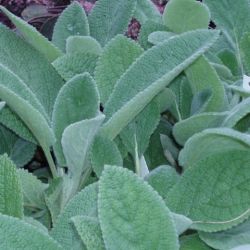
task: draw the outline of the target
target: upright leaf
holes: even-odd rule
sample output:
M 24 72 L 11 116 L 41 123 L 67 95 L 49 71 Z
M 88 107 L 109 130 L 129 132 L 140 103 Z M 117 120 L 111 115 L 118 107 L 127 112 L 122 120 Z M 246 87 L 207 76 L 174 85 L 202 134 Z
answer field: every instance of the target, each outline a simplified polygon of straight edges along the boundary
M 134 136 L 136 136 L 136 138 L 138 149 L 138 154 L 140 158 L 144 153 L 148 146 L 150 138 L 157 126 L 160 120 L 160 111 L 157 103 L 155 99 L 147 106 L 145 108 L 140 114 L 121 131 L 120 136 L 128 152 L 134 155 L 135 149 L 135 143 Z
M 161 23 L 161 15 L 157 8 L 153 2 L 149 0 L 139 0 L 141 1 L 137 1 L 134 17 L 139 21 L 141 25 L 145 23 L 147 20 L 151 20 L 158 23 Z
M 117 82 L 124 73 L 129 67 L 143 52 L 143 50 L 138 44 L 122 35 L 118 35 L 108 43 L 105 47 L 103 52 L 98 61 L 97 66 L 95 72 L 95 77 L 98 87 L 102 104 L 105 106 L 105 104 L 109 98 Z
M 208 232 L 214 232 L 228 229 L 241 223 L 250 216 L 250 203 L 248 197 L 250 190 L 248 183 L 249 181 L 249 172 L 250 156 L 244 151 L 234 150 L 211 155 L 203 159 L 191 166 L 185 171 L 180 180 L 169 193 L 166 202 L 172 211 L 186 216 L 192 220 L 193 222 L 192 228 Z
M 100 115 L 92 119 L 80 121 L 73 124 L 69 126 L 64 130 L 62 138 L 62 144 L 64 153 L 69 171 L 76 175 L 82 173 L 85 169 L 84 165 L 88 151 L 95 136 L 100 126 L 104 119 L 104 115 Z
M 0 41 L 0 64 L 3 64 L 5 66 L 23 81 L 35 96 L 39 102 L 40 102 L 48 116 L 51 117 L 52 112 L 55 100 L 59 90 L 64 83 L 62 79 L 48 61 L 36 50 L 13 32 L 2 25 L 0 25 L 0 34 L 1 32 Z
M 180 33 L 192 30 L 200 29 L 203 28 L 207 30 L 210 19 L 210 14 L 208 8 L 202 3 L 198 2 L 194 0 L 171 0 L 169 4 L 166 6 L 163 17 L 163 21 L 166 26 L 172 31 L 176 33 Z M 216 111 L 223 110 L 226 104 L 225 101 L 225 92 L 222 84 L 216 72 L 205 57 L 200 57 L 191 67 L 187 68 L 185 72 L 190 83 L 192 90 L 193 94 L 196 94 L 208 88 L 212 93 L 211 97 L 208 102 L 205 111 Z
M 126 29 L 128 25 L 134 11 L 136 5 L 136 1 L 132 0 L 122 1 L 124 0 L 99 0 L 95 5 L 88 18 L 89 22 L 91 36 L 93 37 L 103 46 L 111 39 L 118 34 L 122 34 Z
M 17 28 L 19 32 L 20 32 L 27 42 L 29 42 L 33 47 L 44 55 L 49 62 L 51 62 L 58 58 L 63 53 L 42 35 L 32 26 L 22 19 L 14 15 L 5 8 L 2 6 L 0 6 L 0 10 L 4 12 L 10 19 Z
M 21 220 L 9 216 L 1 215 L 0 213 L 0 245 L 1 249 L 11 250 L 12 249 L 23 249 L 32 250 L 37 249 L 58 250 L 62 250 L 63 248 L 47 234 L 39 229 Z
M 97 176 L 100 177 L 105 165 L 113 165 L 122 166 L 123 160 L 120 152 L 115 142 L 101 136 L 96 136 L 91 149 L 91 161 L 92 167 Z
M 59 17 L 55 25 L 53 34 L 52 38 L 52 42 L 59 48 L 63 51 L 65 52 L 66 48 L 66 41 L 68 37 L 76 35 L 87 36 L 89 35 L 89 26 L 88 22 L 87 17 L 83 8 L 78 2 L 75 1 L 65 9 Z
M 48 151 L 50 146 L 54 143 L 54 135 L 48 123 L 46 115 L 43 108 L 34 95 L 20 78 L 18 78 L 15 74 L 5 67 L 0 64 L 0 98 L 5 101 L 8 105 L 23 121 L 26 125 L 31 131 L 45 151 Z
M 58 161 L 61 166 L 65 166 L 66 164 L 61 143 L 62 135 L 66 127 L 76 122 L 96 116 L 99 108 L 99 97 L 97 87 L 92 77 L 87 73 L 80 75 L 78 75 L 73 78 L 64 85 L 59 92 L 54 107 L 52 119 L 52 126 L 57 140 L 54 146 L 54 150 L 56 157 Z
M 23 199 L 21 187 L 16 171 L 16 167 L 15 166 L 7 156 L 8 155 L 3 155 L 1 156 L 0 157 L 0 189 L 0 213 L 5 214 L 11 216 L 22 218 L 23 216 Z
M 118 82 L 106 106 L 105 113 L 107 116 L 107 121 L 103 128 L 103 132 L 111 139 L 115 138 L 120 131 L 144 109 L 146 105 L 150 103 L 154 97 L 158 94 L 178 75 L 187 67 L 192 63 L 203 53 L 210 47 L 217 38 L 219 34 L 209 31 L 195 31 L 193 32 L 188 32 L 160 44 L 152 48 L 143 54 L 125 73 Z M 162 57 L 162 61 L 158 59 Z M 136 80 L 136 86 L 134 83 Z
M 66 249 L 82 250 L 87 248 L 83 244 L 71 220 L 72 217 L 79 216 L 84 216 L 97 217 L 97 202 L 98 186 L 96 183 L 87 187 L 75 196 L 68 204 L 63 211 L 59 216 L 56 223 L 51 231 L 50 235 L 55 239 Z
M 205 0 L 205 4 L 209 7 L 212 17 L 212 19 L 215 23 L 217 27 L 223 31 L 229 41 L 233 46 L 239 66 L 240 66 L 242 76 L 244 73 L 243 64 L 240 52 L 240 41 L 243 36 L 244 32 L 249 32 L 250 28 L 250 16 L 249 18 L 250 5 L 248 0 L 243 0 L 239 3 L 233 0 L 223 0 L 219 1 L 213 0 Z
M 148 185 L 140 179 L 133 173 L 123 168 L 112 166 L 106 166 L 99 183 L 98 207 L 100 223 L 106 248 L 111 249 L 139 249 L 143 250 L 150 249 L 169 249 L 173 250 L 178 249 L 178 239 L 176 231 L 170 212 L 163 202 L 159 195 Z
M 52 64 L 57 71 L 61 76 L 61 77 L 67 81 L 72 79 L 72 78 L 78 74 L 82 74 L 86 72 L 90 73 L 90 75 L 94 76 L 94 72 L 98 58 L 98 56 L 92 53 L 73 53 L 71 54 L 67 54 L 61 57 L 56 60 Z

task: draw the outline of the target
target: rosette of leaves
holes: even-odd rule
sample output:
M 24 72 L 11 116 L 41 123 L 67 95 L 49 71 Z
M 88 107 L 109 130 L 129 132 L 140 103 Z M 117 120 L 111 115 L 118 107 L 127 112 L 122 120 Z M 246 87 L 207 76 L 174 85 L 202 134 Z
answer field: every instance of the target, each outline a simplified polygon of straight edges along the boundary
M 250 138 L 248 134 L 249 122 L 249 100 L 247 91 L 236 85 L 248 69 L 247 58 L 248 39 L 244 34 L 249 31 L 246 24 L 243 28 L 237 18 L 243 18 L 250 3 L 244 0 L 242 6 L 230 0 L 198 2 L 194 0 L 170 0 L 163 15 L 159 16 L 150 1 L 99 0 L 88 16 L 78 3 L 74 2 L 65 9 L 55 24 L 51 42 L 31 26 L 2 7 L 3 11 L 18 29 L 18 35 L 1 24 L 0 49 L 0 118 L 2 138 L 0 152 L 4 154 L 0 158 L 0 204 L 0 246 L 4 249 L 146 249 L 232 249 L 250 245 L 247 239 L 249 212 L 249 154 Z M 34 152 L 28 146 L 41 147 L 47 160 L 47 166 L 32 173 L 18 167 L 18 163 L 24 155 L 15 153 L 21 148 L 21 143 L 27 146 L 23 151 Z M 124 36 L 131 17 L 141 18 L 142 27 L 138 43 Z M 235 7 L 233 14 L 226 16 L 222 6 Z M 220 30 L 209 30 L 208 26 L 211 18 Z M 220 244 L 226 237 L 227 246 Z M 181 235 L 190 229 L 189 236 Z

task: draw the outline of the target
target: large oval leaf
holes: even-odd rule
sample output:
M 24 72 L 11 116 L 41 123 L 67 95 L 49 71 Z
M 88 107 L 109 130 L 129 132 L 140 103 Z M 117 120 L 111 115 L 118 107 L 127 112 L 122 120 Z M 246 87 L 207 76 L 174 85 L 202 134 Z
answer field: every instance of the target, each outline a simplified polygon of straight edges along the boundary
M 184 173 L 180 180 L 173 189 L 171 189 L 166 200 L 168 205 L 172 211 L 184 215 L 193 220 L 192 228 L 209 232 L 226 230 L 240 223 L 250 216 L 250 207 L 249 194 L 250 190 L 249 183 L 249 173 L 250 155 L 244 151 L 235 150 L 214 154 L 209 156 L 189 167 Z
M 106 166 L 99 182 L 98 209 L 100 222 L 104 240 L 106 247 L 111 250 L 124 249 L 128 249 L 135 250 L 139 249 L 143 250 L 154 249 L 164 250 L 169 249 L 174 250 L 178 250 L 178 238 L 174 224 L 170 212 L 163 202 L 162 198 L 145 182 L 128 170 L 118 167 L 112 166 Z

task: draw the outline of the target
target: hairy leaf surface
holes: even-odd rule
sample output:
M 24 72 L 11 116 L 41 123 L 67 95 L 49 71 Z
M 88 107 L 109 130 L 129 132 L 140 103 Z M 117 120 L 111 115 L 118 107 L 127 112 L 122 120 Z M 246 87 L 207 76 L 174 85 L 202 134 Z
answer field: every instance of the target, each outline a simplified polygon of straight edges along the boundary
M 8 250 L 15 249 L 23 249 L 32 250 L 37 249 L 58 250 L 62 250 L 63 248 L 47 234 L 33 226 L 21 220 L 9 216 L 1 215 L 0 213 L 0 248 Z
M 245 150 L 247 154 L 250 149 L 250 136 L 236 131 L 232 129 L 224 128 L 216 128 L 214 129 L 208 129 L 201 132 L 193 136 L 186 142 L 185 146 L 180 153 L 179 158 L 179 164 L 185 168 L 193 165 L 208 156 L 212 156 L 220 152 L 224 152 L 234 150 Z
M 178 249 L 178 242 L 176 230 L 169 210 L 164 204 L 159 195 L 147 184 L 140 179 L 133 173 L 123 168 L 112 166 L 106 166 L 99 182 L 98 208 L 99 214 L 99 218 L 105 244 L 106 247 L 111 250 L 114 249 L 129 249 L 133 250 L 138 249 L 163 249 Z
M 98 56 L 94 54 L 88 53 L 73 53 L 71 54 L 67 54 L 59 58 L 53 62 L 53 66 L 62 77 L 64 79 L 67 81 L 72 79 L 75 75 L 80 74 L 82 74 L 86 72 L 90 73 L 93 77 L 94 73 L 94 72 L 98 58 Z
M 208 232 L 214 232 L 228 229 L 239 224 L 250 216 L 250 203 L 248 198 L 249 190 L 249 172 L 250 156 L 244 151 L 235 150 L 214 154 L 203 159 L 191 166 L 185 171 L 180 180 L 169 193 L 166 202 L 172 211 L 186 216 L 192 220 L 193 222 L 192 228 Z
M 32 26 L 30 25 L 22 19 L 14 15 L 5 8 L 2 6 L 0 6 L 0 10 L 4 12 L 17 28 L 19 32 L 20 32 L 27 42 L 29 42 L 33 47 L 44 55 L 49 62 L 51 62 L 58 58 L 63 53 L 42 35 Z
M 72 217 L 79 216 L 84 216 L 97 217 L 97 194 L 98 186 L 96 183 L 87 187 L 75 196 L 68 204 L 63 211 L 59 216 L 56 223 L 51 231 L 50 235 L 54 238 L 66 249 L 82 250 L 87 248 L 83 244 L 71 220 Z
M 15 217 L 22 218 L 23 216 L 23 199 L 20 181 L 19 181 L 15 166 L 12 162 L 7 156 L 5 153 L 4 155 L 0 156 L 0 213 Z
M 88 22 L 87 17 L 84 10 L 81 5 L 77 2 L 75 1 L 65 9 L 59 17 L 55 25 L 53 34 L 52 38 L 52 42 L 59 48 L 63 51 L 65 52 L 66 48 L 66 41 L 68 37 L 76 35 L 87 36 L 89 35 L 89 26 Z
M 77 216 L 72 218 L 73 221 L 78 233 L 83 241 L 88 250 L 94 250 L 92 249 L 99 250 L 105 250 L 104 241 L 103 243 L 102 233 L 98 219 L 96 217 L 82 216 Z
M 138 44 L 122 35 L 118 35 L 108 43 L 105 47 L 103 52 L 98 61 L 97 66 L 95 72 L 95 77 L 98 87 L 102 104 L 105 106 L 105 104 L 109 98 L 117 82 L 120 78 L 134 61 L 143 53 L 143 50 Z
M 120 131 L 143 110 L 148 103 L 168 85 L 171 81 L 210 47 L 217 38 L 219 34 L 209 31 L 195 31 L 193 32 L 188 32 L 160 44 L 145 52 L 126 72 L 119 80 L 106 106 L 105 113 L 107 116 L 107 121 L 102 131 L 111 139 L 115 138 Z M 134 84 L 134 80 L 136 80 L 136 85 Z M 188 42 L 192 39 L 192 43 Z
M 91 36 L 93 37 L 103 46 L 111 39 L 118 34 L 122 34 L 126 29 L 128 25 L 134 11 L 136 5 L 136 1 L 132 0 L 122 1 L 124 0 L 99 0 L 95 5 L 88 18 L 89 22 Z
M 90 36 L 69 36 L 66 42 L 66 52 L 70 54 L 73 53 L 88 53 L 92 54 L 99 55 L 102 53 L 102 48 L 100 44 L 93 38 Z
M 61 166 L 65 166 L 66 164 L 61 143 L 62 135 L 66 127 L 76 122 L 86 119 L 92 118 L 96 116 L 98 112 L 99 106 L 99 96 L 97 88 L 95 83 L 92 77 L 87 73 L 75 76 L 64 85 L 59 92 L 55 104 L 53 112 L 52 121 L 52 126 L 57 140 L 54 146 L 54 151 L 58 161 Z
M 245 244 L 250 244 L 250 240 L 249 236 L 250 232 L 250 220 L 247 220 L 247 221 L 237 226 L 232 228 L 232 229 L 221 232 L 213 233 L 199 232 L 199 237 L 207 244 L 215 249 L 226 250 Z
M 218 113 L 214 112 L 204 113 L 192 116 L 175 124 L 174 128 L 173 129 L 173 134 L 176 140 L 180 145 L 184 145 L 187 140 L 196 133 L 198 133 L 208 128 L 215 128 L 221 125 L 224 120 L 227 116 L 229 112 Z

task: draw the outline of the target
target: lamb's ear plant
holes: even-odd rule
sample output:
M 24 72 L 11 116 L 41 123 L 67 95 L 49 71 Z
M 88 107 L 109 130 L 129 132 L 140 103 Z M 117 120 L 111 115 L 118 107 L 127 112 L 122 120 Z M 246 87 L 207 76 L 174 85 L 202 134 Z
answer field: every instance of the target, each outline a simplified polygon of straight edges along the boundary
M 249 58 L 250 34 L 249 20 L 250 4 L 248 0 L 237 1 L 229 0 L 207 0 L 202 3 L 194 0 L 170 0 L 161 16 L 150 1 L 99 0 L 88 15 L 77 1 L 68 6 L 57 19 L 51 42 L 34 28 L 1 6 L 1 11 L 15 24 L 18 34 L 0 24 L 0 239 L 0 249 L 85 249 L 89 250 L 120 249 L 143 250 L 153 249 L 166 250 L 219 249 L 223 250 L 247 248 L 249 244 L 250 190 L 249 182 L 250 122 Z M 137 42 L 124 35 L 132 17 L 139 19 L 141 29 Z M 37 169 L 34 155 L 42 150 L 46 159 L 45 165 Z M 216 29 L 208 29 L 211 20 L 215 23 Z

